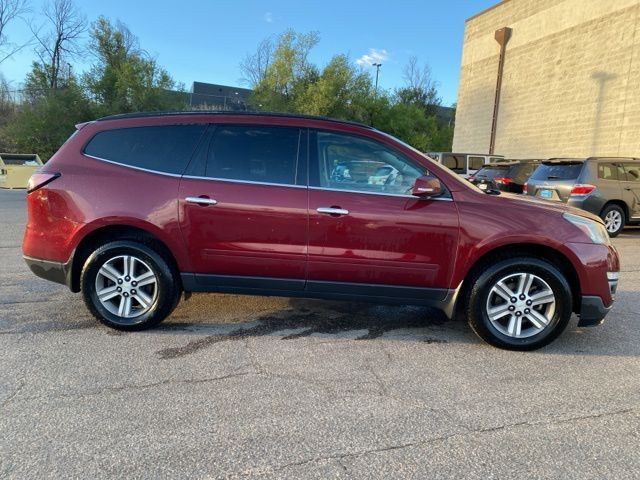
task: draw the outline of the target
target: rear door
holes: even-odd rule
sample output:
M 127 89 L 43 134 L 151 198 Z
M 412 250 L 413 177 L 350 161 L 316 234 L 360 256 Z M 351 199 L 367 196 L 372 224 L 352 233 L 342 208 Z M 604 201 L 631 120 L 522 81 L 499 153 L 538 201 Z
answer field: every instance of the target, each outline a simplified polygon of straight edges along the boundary
M 307 242 L 306 130 L 295 127 L 227 124 L 214 125 L 209 137 L 199 149 L 181 182 L 179 200 L 180 224 L 189 254 L 192 270 L 201 284 L 246 287 L 280 288 L 284 290 L 299 290 L 304 288 Z
M 345 293 L 371 292 L 371 285 L 391 285 L 391 288 L 380 290 L 380 295 L 400 295 L 406 290 L 398 287 L 408 286 L 429 289 L 448 288 L 458 244 L 458 216 L 455 204 L 449 196 L 438 199 L 420 199 L 409 194 L 416 177 L 426 173 L 424 169 L 385 144 L 365 137 L 328 131 L 318 131 L 310 134 L 309 244 L 308 289 L 337 289 Z M 396 174 L 382 183 L 376 174 L 382 166 L 390 166 Z M 338 166 L 349 171 L 349 176 L 337 177 L 334 173 Z
M 632 163 L 623 163 L 625 177 L 621 182 L 623 198 L 628 205 L 631 219 L 636 221 L 640 219 L 640 162 L 636 162 Z

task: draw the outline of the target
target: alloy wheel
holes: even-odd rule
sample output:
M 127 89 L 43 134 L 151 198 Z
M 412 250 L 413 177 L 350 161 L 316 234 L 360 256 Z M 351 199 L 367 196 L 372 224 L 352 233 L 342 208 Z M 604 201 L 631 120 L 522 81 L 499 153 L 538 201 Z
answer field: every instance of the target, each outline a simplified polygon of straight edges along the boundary
M 504 335 L 514 338 L 528 338 L 541 332 L 551 323 L 556 310 L 556 299 L 553 291 L 547 282 L 538 276 L 530 273 L 515 273 L 504 277 L 497 281 L 490 290 L 486 305 L 486 314 L 493 327 Z
M 95 282 L 95 291 L 100 304 L 111 313 L 123 319 L 133 319 L 147 313 L 153 306 L 158 296 L 158 280 L 157 276 L 150 266 L 138 257 L 131 255 L 120 255 L 107 260 L 98 271 Z
M 622 224 L 622 216 L 620 212 L 616 210 L 610 210 L 606 215 L 604 220 L 606 229 L 610 233 L 615 233 L 621 228 Z

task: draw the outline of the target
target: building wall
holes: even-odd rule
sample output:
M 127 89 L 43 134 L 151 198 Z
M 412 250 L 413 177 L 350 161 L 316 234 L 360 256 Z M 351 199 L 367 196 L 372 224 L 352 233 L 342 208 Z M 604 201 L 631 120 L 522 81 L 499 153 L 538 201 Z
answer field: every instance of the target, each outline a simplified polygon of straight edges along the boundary
M 500 48 L 494 37 L 494 31 L 505 26 L 513 29 L 506 50 L 502 89 L 496 133 L 496 152 L 513 158 L 606 155 L 640 157 L 640 0 L 507 0 L 467 21 L 465 31 L 453 150 L 459 151 L 488 152 Z

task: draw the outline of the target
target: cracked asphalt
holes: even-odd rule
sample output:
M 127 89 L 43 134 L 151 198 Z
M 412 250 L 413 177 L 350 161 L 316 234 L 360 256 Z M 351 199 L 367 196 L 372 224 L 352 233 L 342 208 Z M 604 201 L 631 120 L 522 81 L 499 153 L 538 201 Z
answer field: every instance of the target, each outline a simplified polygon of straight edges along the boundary
M 21 260 L 20 245 L 25 219 L 23 191 L 0 191 L 0 477 L 5 478 L 417 478 L 498 478 L 627 479 L 640 478 L 640 229 L 629 229 L 614 241 L 621 254 L 623 271 L 616 305 L 603 326 L 592 329 L 576 329 L 577 318 L 555 343 L 535 353 L 504 352 L 483 344 L 462 322 L 450 322 L 430 309 L 227 295 L 193 295 L 157 330 L 126 334 L 102 327 L 89 316 L 79 295 L 33 276 Z

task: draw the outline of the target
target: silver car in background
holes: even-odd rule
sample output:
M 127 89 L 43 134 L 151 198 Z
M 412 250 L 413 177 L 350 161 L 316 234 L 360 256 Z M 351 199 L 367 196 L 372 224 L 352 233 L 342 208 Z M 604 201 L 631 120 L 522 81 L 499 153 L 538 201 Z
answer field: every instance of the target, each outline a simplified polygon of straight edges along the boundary
M 589 157 L 585 159 L 559 158 L 543 161 L 528 179 L 523 193 L 551 201 L 560 201 L 598 215 L 604 222 L 611 237 L 617 236 L 626 225 L 640 223 L 640 158 Z

